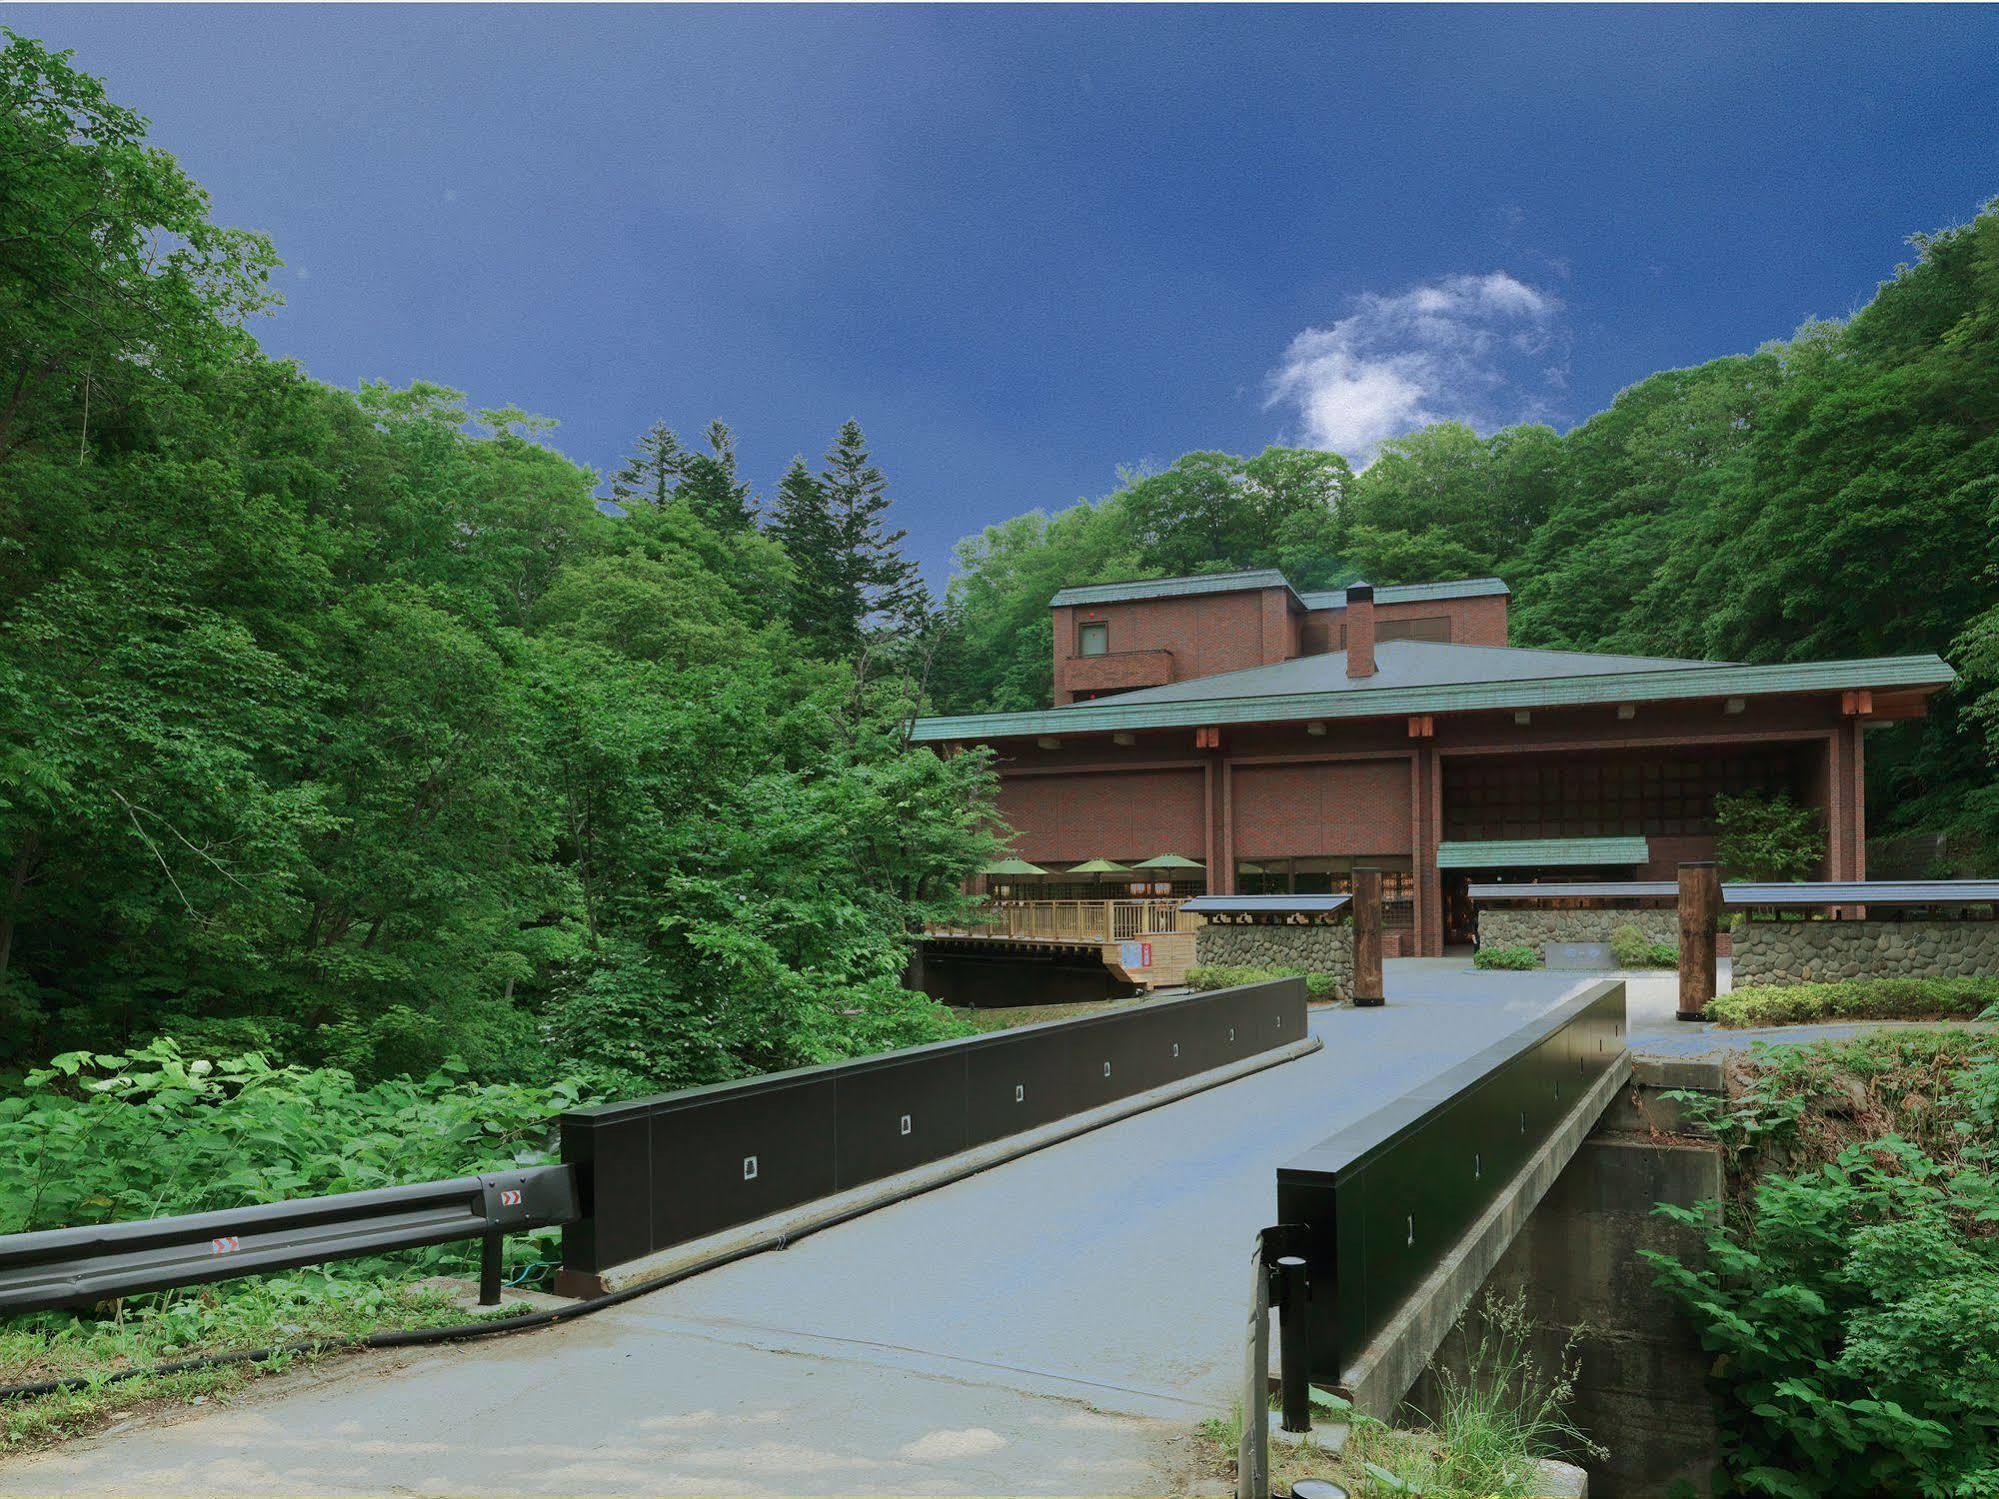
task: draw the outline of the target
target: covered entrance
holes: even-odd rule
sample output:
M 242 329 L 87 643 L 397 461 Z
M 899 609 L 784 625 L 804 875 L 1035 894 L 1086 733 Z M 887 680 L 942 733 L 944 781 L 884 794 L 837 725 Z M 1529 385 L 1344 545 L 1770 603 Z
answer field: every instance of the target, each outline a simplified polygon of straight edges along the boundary
M 1629 880 L 1648 860 L 1648 842 L 1642 835 L 1592 838 L 1449 841 L 1439 844 L 1438 859 L 1442 897 L 1444 940 L 1447 947 L 1475 945 L 1477 933 L 1477 911 L 1468 891 L 1471 883 L 1529 883 L 1546 880 Z

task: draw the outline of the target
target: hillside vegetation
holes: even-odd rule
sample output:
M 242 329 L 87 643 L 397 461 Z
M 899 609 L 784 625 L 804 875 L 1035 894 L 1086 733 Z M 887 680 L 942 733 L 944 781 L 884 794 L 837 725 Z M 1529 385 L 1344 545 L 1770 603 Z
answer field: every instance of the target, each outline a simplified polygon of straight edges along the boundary
M 613 1091 L 697 1083 L 929 1039 L 958 1029 L 945 1010 L 899 987 L 909 929 L 951 905 L 986 851 L 987 772 L 976 755 L 947 762 L 908 744 L 929 606 L 885 523 L 886 484 L 851 423 L 814 474 L 799 462 L 761 523 L 722 424 L 691 450 L 658 426 L 614 478 L 623 517 L 599 513 L 594 476 L 549 446 L 549 424 L 514 409 L 470 413 L 457 393 L 424 383 L 336 390 L 261 352 L 249 328 L 274 302 L 275 251 L 260 235 L 211 223 L 206 196 L 97 83 L 33 42 L 10 35 L 0 55 L 0 1073 L 75 1050 L 113 1053 L 171 1034 L 192 1058 L 254 1052 L 374 1079 L 425 1075 L 457 1056 L 475 1080 L 591 1079 Z

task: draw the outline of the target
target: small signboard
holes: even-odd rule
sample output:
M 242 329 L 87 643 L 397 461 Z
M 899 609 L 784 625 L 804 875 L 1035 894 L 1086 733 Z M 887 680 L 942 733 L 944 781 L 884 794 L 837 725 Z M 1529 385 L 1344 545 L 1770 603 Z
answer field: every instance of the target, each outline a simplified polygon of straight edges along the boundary
M 1146 945 L 1135 941 L 1125 941 L 1120 943 L 1120 965 L 1129 971 L 1145 966 L 1145 954 L 1143 950 Z

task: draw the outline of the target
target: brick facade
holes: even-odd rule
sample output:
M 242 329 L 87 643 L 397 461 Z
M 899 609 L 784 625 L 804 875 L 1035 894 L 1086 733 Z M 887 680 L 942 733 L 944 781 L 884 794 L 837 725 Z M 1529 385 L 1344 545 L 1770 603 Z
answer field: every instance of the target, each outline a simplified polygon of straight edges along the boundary
M 1159 685 L 1343 650 L 1346 609 L 1304 609 L 1289 588 L 1267 587 L 1221 593 L 1053 607 L 1054 704 L 1058 706 L 1102 693 Z M 1377 639 L 1406 638 L 1407 629 L 1422 625 L 1418 638 L 1437 638 L 1435 621 L 1446 621 L 1450 643 L 1504 646 L 1509 641 L 1506 594 L 1432 601 L 1375 603 Z M 1105 624 L 1110 657 L 1169 652 L 1164 675 L 1137 680 L 1127 668 L 1083 665 L 1108 659 L 1081 657 L 1078 631 L 1084 623 Z
M 1240 724 L 1200 724 L 1196 702 L 1172 726 L 1066 732 L 1046 714 L 1033 730 L 989 739 L 1001 780 L 999 812 L 1014 832 L 1012 853 L 1052 869 L 1100 856 L 1128 864 L 1170 852 L 1201 861 L 1211 893 L 1235 893 L 1238 863 L 1291 862 L 1253 877 L 1330 881 L 1358 862 L 1379 861 L 1408 896 L 1409 951 L 1431 955 L 1472 932 L 1465 869 L 1439 873 L 1439 842 L 1642 835 L 1647 861 L 1620 876 L 1669 878 L 1680 861 L 1714 856 L 1712 805 L 1715 792 L 1779 788 L 1822 811 L 1829 843 L 1821 878 L 1865 878 L 1864 729 L 1879 707 L 1870 692 L 1802 691 L 1528 709 L 1476 709 Z M 1053 606 L 1056 705 L 1343 650 L 1349 609 L 1315 609 L 1266 573 L 1225 581 L 1221 591 Z M 1507 645 L 1507 596 L 1501 590 L 1469 597 L 1372 603 L 1375 636 L 1500 647 Z M 1079 630 L 1102 624 L 1105 654 L 1081 655 Z M 1903 693 L 1885 717 L 1919 714 L 1926 689 Z M 1350 609 L 1369 608 L 1356 587 Z
M 1475 760 L 1572 768 L 1591 758 L 1656 760 L 1663 766 L 1734 751 L 1781 752 L 1795 768 L 1806 798 L 1826 818 L 1829 852 L 1822 878 L 1864 878 L 1856 720 L 1843 716 L 1836 697 L 1755 700 L 1733 715 L 1719 702 L 1646 704 L 1634 719 L 1620 719 L 1613 705 L 1535 712 L 1524 726 L 1509 713 L 1467 713 L 1438 717 L 1429 739 L 1411 740 L 1406 717 L 1333 721 L 1317 736 L 1303 723 L 1224 726 L 1216 749 L 1195 749 L 1195 729 L 1139 730 L 1122 746 L 1103 733 L 1054 740 L 1052 749 L 1031 738 L 996 742 L 1001 813 L 1016 832 L 1012 852 L 1050 867 L 1103 855 L 1125 863 L 1171 851 L 1206 864 L 1210 892 L 1233 893 L 1236 862 L 1279 857 L 1408 858 L 1415 877 L 1414 951 L 1427 956 L 1444 950 L 1443 887 L 1435 856 L 1450 814 L 1446 770 Z M 1669 878 L 1680 859 L 1713 857 L 1713 834 L 1645 827 L 1642 809 L 1635 825 L 1610 829 L 1647 835 L 1649 859 L 1632 877 Z

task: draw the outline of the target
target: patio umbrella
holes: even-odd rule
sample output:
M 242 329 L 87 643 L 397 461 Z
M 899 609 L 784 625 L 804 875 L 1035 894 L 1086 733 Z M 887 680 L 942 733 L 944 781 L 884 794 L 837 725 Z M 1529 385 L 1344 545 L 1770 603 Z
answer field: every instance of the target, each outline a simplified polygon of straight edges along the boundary
M 1129 867 L 1100 856 L 1073 867 L 1068 873 L 1097 875 L 1108 874 L 1126 874 L 1132 872 Z
M 1266 872 L 1262 865 L 1246 862 L 1242 862 L 1237 865 L 1238 874 L 1260 875 Z
M 1010 856 L 982 867 L 981 873 L 985 875 L 1032 876 L 1040 876 L 1048 873 L 1046 869 L 1017 857 Z
M 1140 861 L 1133 867 L 1137 869 L 1195 870 L 1204 870 L 1205 866 L 1201 863 L 1175 854 L 1168 853 L 1159 855 Z

